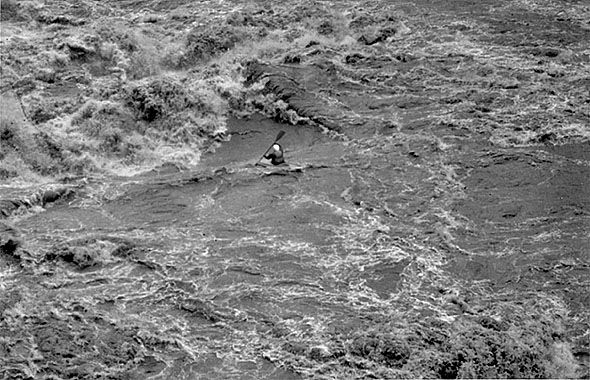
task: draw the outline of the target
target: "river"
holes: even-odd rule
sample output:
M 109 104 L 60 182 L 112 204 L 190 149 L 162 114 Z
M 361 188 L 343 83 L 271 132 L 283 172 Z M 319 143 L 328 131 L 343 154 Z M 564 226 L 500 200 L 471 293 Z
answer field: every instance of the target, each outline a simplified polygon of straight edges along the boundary
M 101 170 L 60 174 L 42 183 L 8 179 L 0 185 L 1 226 L 0 235 L 0 377 L 10 379 L 329 379 L 585 377 L 588 373 L 588 295 L 590 264 L 590 151 L 583 75 L 588 73 L 586 30 L 513 5 L 487 10 L 465 1 L 465 7 L 450 8 L 441 3 L 393 6 L 408 18 L 403 23 L 389 18 L 395 27 L 362 34 L 359 47 L 347 41 L 335 46 L 320 39 L 292 51 L 285 59 L 252 61 L 240 68 L 244 86 L 265 88 L 255 95 L 276 96 L 277 113 L 270 118 L 267 100 L 251 100 L 259 110 L 240 117 L 228 116 L 224 132 L 195 154 L 191 163 L 167 162 L 136 172 Z M 506 23 L 489 15 L 505 15 L 515 11 L 534 26 L 535 42 L 570 31 L 560 50 L 525 50 L 514 36 L 529 33 L 519 22 Z M 254 165 L 280 132 L 288 166 Z M 3 133 L 3 146 L 13 150 L 11 137 Z M 375 16 L 377 3 L 367 2 L 367 13 Z M 342 13 L 356 23 L 368 21 L 351 13 Z M 486 19 L 484 33 L 474 23 Z M 170 20 L 184 20 L 174 12 Z

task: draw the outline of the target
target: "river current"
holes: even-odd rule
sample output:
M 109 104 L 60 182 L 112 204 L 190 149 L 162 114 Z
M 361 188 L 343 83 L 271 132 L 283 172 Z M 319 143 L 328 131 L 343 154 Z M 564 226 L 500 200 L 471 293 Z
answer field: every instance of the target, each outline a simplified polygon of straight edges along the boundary
M 589 375 L 590 163 L 588 96 L 588 9 L 577 2 L 573 10 L 551 1 L 417 1 L 397 4 L 373 0 L 332 2 L 149 1 L 87 2 L 74 6 L 68 2 L 3 2 L 2 36 L 3 89 L 0 164 L 0 379 L 268 379 L 523 378 L 584 378 Z M 255 165 L 280 132 L 288 166 Z

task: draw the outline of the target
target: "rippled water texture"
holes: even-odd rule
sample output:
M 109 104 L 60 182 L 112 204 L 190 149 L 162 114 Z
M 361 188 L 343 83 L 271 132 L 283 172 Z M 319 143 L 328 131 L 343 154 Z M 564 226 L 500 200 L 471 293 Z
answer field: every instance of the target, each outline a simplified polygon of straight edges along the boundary
M 576 12 L 561 3 L 547 1 L 417 2 L 408 3 L 366 2 L 263 4 L 233 1 L 198 2 L 119 1 L 113 9 L 88 0 L 73 8 L 66 2 L 48 2 L 39 12 L 46 17 L 65 14 L 63 21 L 3 19 L 3 26 L 41 31 L 48 40 L 55 33 L 83 33 L 97 27 L 90 18 L 124 20 L 128 28 L 163 36 L 201 25 L 219 35 L 245 24 L 273 48 L 236 64 L 234 87 L 228 88 L 224 63 L 204 54 L 200 66 L 174 68 L 177 78 L 140 87 L 163 72 L 121 79 L 133 97 L 126 98 L 104 82 L 121 71 L 103 72 L 87 62 L 89 86 L 79 94 L 99 102 L 75 113 L 74 121 L 35 121 L 31 151 L 22 150 L 9 127 L 2 126 L 3 180 L 0 192 L 0 377 L 10 379 L 324 379 L 588 377 L 589 348 L 590 166 L 588 83 L 590 56 L 590 9 L 581 2 L 573 2 Z M 254 166 L 280 130 L 287 132 L 281 141 L 289 167 Z M 3 98 L 3 113 L 22 95 L 23 118 L 31 118 L 33 99 L 15 82 Z M 173 88 L 173 94 L 148 110 L 140 98 L 154 95 L 157 88 Z M 101 133 L 122 118 L 135 124 L 131 132 L 122 124 L 108 136 Z M 13 158 L 34 177 L 10 175 Z M 317 31 L 302 44 L 288 36 L 304 34 L 307 27 Z M 270 43 L 273 32 L 290 48 L 278 48 Z M 221 51 L 239 51 L 242 42 L 234 41 Z M 54 134 L 44 140 L 39 138 L 43 126 Z M 60 165 L 37 170 L 45 159 Z M 195 112 L 187 115 L 172 99 Z M 12 49 L 13 33 L 2 41 Z M 190 123 L 208 126 L 192 131 Z M 86 150 L 85 162 L 75 151 Z M 66 145 L 75 137 L 82 145 Z

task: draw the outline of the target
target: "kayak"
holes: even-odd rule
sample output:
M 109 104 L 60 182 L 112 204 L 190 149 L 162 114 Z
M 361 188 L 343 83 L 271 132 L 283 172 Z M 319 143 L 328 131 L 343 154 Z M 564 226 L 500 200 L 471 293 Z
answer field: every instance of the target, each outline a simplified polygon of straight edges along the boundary
M 254 164 L 254 166 L 263 173 L 267 175 L 278 174 L 278 175 L 282 174 L 293 173 L 303 173 L 304 169 L 308 167 L 308 165 L 289 164 L 283 164 L 275 166 L 261 163 Z

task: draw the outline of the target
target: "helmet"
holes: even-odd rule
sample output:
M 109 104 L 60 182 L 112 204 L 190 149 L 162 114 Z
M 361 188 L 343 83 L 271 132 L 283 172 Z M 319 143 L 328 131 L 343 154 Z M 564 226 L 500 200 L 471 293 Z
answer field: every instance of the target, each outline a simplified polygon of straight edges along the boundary
M 280 145 L 275 143 L 274 145 L 273 143 L 273 150 L 277 151 L 281 151 L 281 147 Z

